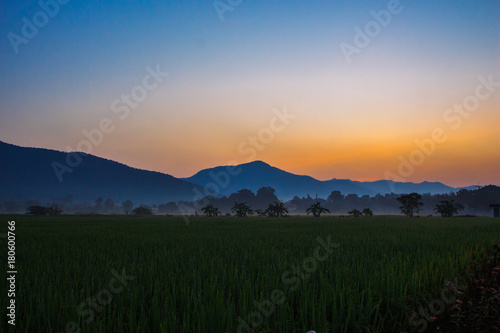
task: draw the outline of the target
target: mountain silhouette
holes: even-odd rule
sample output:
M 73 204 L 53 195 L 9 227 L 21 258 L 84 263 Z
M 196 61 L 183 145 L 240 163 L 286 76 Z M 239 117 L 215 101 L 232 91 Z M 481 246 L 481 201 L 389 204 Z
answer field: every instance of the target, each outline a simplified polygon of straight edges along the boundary
M 235 175 L 230 175 L 228 182 L 224 176 L 229 174 L 226 165 L 203 170 L 190 177 L 182 179 L 211 189 L 215 187 L 221 195 L 228 195 L 244 188 L 256 192 L 259 187 L 268 186 L 275 188 L 277 197 L 283 200 L 288 200 L 296 196 L 300 197 L 309 195 L 315 197 L 327 198 L 333 190 L 339 191 L 345 194 L 370 195 L 390 193 L 408 193 L 412 192 L 438 194 L 447 193 L 458 190 L 438 182 L 427 182 L 419 183 L 387 181 L 383 180 L 371 182 L 360 182 L 347 179 L 334 179 L 326 181 L 321 181 L 309 176 L 298 175 L 284 171 L 261 161 L 255 161 L 233 167 L 240 172 Z
M 122 201 L 130 199 L 136 203 L 154 204 L 172 201 L 185 200 L 192 201 L 195 194 L 194 189 L 203 190 L 199 186 L 166 174 L 133 168 L 123 164 L 91 155 L 79 153 L 82 159 L 79 165 L 61 175 L 62 182 L 57 176 L 52 163 L 59 163 L 67 167 L 66 160 L 68 153 L 53 150 L 37 148 L 27 148 L 5 143 L 0 141 L 0 188 L 2 188 L 0 199 L 7 200 L 20 200 L 25 199 L 47 201 L 57 200 L 67 195 L 73 195 L 75 199 L 92 202 L 99 197 Z
M 229 174 L 225 165 L 200 171 L 191 177 L 179 179 L 167 174 L 138 169 L 110 160 L 83 153 L 77 153 L 81 158 L 79 165 L 72 167 L 67 163 L 68 153 L 49 149 L 20 147 L 0 141 L 0 200 L 37 200 L 50 202 L 72 194 L 76 200 L 93 202 L 97 197 L 108 198 L 119 201 L 131 200 L 136 203 L 155 204 L 181 200 L 188 201 L 200 198 L 199 193 L 213 193 L 215 189 L 218 194 L 227 196 L 242 189 L 248 189 L 256 193 L 260 187 L 273 187 L 279 199 L 288 200 L 296 196 L 306 196 L 327 198 L 332 191 L 339 191 L 345 194 L 370 195 L 390 193 L 408 193 L 412 192 L 438 194 L 459 190 L 438 182 L 402 183 L 389 181 L 361 182 L 344 179 L 334 179 L 327 181 L 321 181 L 309 176 L 292 174 L 260 161 L 256 161 L 233 167 L 240 172 Z M 59 167 L 60 177 L 54 170 L 54 165 Z

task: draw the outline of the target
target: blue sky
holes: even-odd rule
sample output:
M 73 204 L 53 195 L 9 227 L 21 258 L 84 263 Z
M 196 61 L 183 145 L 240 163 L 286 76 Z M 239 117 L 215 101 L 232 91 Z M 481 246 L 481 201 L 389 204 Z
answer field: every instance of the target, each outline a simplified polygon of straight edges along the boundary
M 286 106 L 298 114 L 299 121 L 293 123 L 261 152 L 257 158 L 297 173 L 308 173 L 319 178 L 383 178 L 384 170 L 397 168 L 398 156 L 410 153 L 414 139 L 423 138 L 436 126 L 441 126 L 443 111 L 473 92 L 479 76 L 493 75 L 499 79 L 499 2 L 494 0 L 478 1 L 407 1 L 400 1 L 401 11 L 349 64 L 339 46 L 342 42 L 353 43 L 355 26 L 363 29 L 373 18 L 370 12 L 388 9 L 388 1 L 243 1 L 220 20 L 212 1 L 70 1 L 59 9 L 27 44 L 20 44 L 16 54 L 8 38 L 9 33 L 21 34 L 24 16 L 30 21 L 41 10 L 38 1 L 1 1 L 0 96 L 0 140 L 22 145 L 37 146 L 62 150 L 79 142 L 82 129 L 90 128 L 109 114 L 112 101 L 141 82 L 148 66 L 159 66 L 170 74 L 167 80 L 144 101 L 139 108 L 93 151 L 96 155 L 119 160 L 134 166 L 166 172 L 180 177 L 187 176 L 200 169 L 232 161 L 245 162 L 237 152 L 238 144 L 267 124 L 273 108 Z M 476 183 L 481 173 L 469 180 L 467 175 L 478 166 L 471 165 L 461 174 L 447 175 L 449 155 L 468 159 L 478 152 L 473 148 L 465 148 L 463 141 L 479 132 L 496 133 L 491 124 L 499 120 L 497 92 L 441 149 L 410 177 L 408 181 L 443 180 L 453 184 Z M 480 181 L 500 182 L 500 175 L 489 167 Z M 494 165 L 499 159 L 488 159 L 489 149 L 477 162 Z M 491 145 L 491 139 L 478 137 L 477 146 Z M 364 156 L 375 148 L 380 152 L 367 161 Z M 375 167 L 367 171 L 366 163 Z

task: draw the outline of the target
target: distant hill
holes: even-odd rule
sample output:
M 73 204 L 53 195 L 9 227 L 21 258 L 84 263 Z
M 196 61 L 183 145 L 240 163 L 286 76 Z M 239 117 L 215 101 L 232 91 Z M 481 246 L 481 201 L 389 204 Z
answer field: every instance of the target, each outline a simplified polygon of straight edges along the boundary
M 82 158 L 82 163 L 62 175 L 64 181 L 60 182 L 53 168 L 53 162 L 61 166 L 66 164 L 67 153 L 48 149 L 22 147 L 6 143 L 0 142 L 0 200 L 23 200 L 30 199 L 50 202 L 72 194 L 76 200 L 93 202 L 97 197 L 108 198 L 118 201 L 131 200 L 136 203 L 155 204 L 181 200 L 192 201 L 196 193 L 205 193 L 204 187 L 212 188 L 216 183 L 219 194 L 227 196 L 242 189 L 248 189 L 256 193 L 260 187 L 273 187 L 281 200 L 288 200 L 296 196 L 306 196 L 327 198 L 332 191 L 337 190 L 344 194 L 373 195 L 380 193 L 407 193 L 412 192 L 438 194 L 459 190 L 440 183 L 401 183 L 389 181 L 361 182 L 344 179 L 334 179 L 327 181 L 321 181 L 308 176 L 292 174 L 260 161 L 248 163 L 237 166 L 240 170 L 239 174 L 227 177 L 226 166 L 222 166 L 203 170 L 191 177 L 180 179 L 166 174 L 138 169 L 110 160 L 82 153 L 78 153 Z
M 415 183 L 407 182 L 403 183 L 383 180 L 371 182 L 361 182 L 344 179 L 334 179 L 327 181 L 321 181 L 309 176 L 298 175 L 287 172 L 260 161 L 237 165 L 234 170 L 242 169 L 237 175 L 231 176 L 228 184 L 224 187 L 219 185 L 225 185 L 226 181 L 222 176 L 217 176 L 223 174 L 227 167 L 223 166 L 203 170 L 190 177 L 182 179 L 202 186 L 206 186 L 211 183 L 218 184 L 220 195 L 228 195 L 244 188 L 254 191 L 263 186 L 269 186 L 274 188 L 278 197 L 283 200 L 288 200 L 295 196 L 306 196 L 326 198 L 332 191 L 336 190 L 345 194 L 370 195 L 390 193 L 408 193 L 412 192 L 438 194 L 459 190 L 438 182 L 431 182 Z
M 59 199 L 67 195 L 74 195 L 75 199 L 93 202 L 97 197 L 110 198 L 121 201 L 130 199 L 136 203 L 154 204 L 171 201 L 186 200 L 191 201 L 195 194 L 192 189 L 198 189 L 203 192 L 201 187 L 166 174 L 137 169 L 117 162 L 81 153 L 82 157 L 81 164 L 72 169 L 72 173 L 64 173 L 60 183 L 52 166 L 53 162 L 65 164 L 67 153 L 53 150 L 34 148 L 27 148 L 0 142 L 0 200 L 10 200 L 29 199 L 47 201 Z

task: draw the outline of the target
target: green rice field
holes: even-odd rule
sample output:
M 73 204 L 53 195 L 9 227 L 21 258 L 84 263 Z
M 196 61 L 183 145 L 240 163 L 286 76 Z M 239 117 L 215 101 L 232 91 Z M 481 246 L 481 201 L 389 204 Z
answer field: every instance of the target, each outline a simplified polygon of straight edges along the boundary
M 211 218 L 195 217 L 187 225 L 182 217 L 86 216 L 35 217 L 19 216 L 2 216 L 2 233 L 7 234 L 7 221 L 16 220 L 16 332 L 251 332 L 294 332 L 389 332 L 412 331 L 408 316 L 439 294 L 446 281 L 452 280 L 465 272 L 473 254 L 500 242 L 500 220 L 491 218 L 410 218 L 396 217 L 346 218 L 337 217 L 241 218 L 225 217 Z M 7 276 L 7 237 L 0 238 L 2 269 Z M 5 313 L 9 302 L 7 295 L 8 284 L 3 277 L 0 299 Z M 0 317 L 0 330 L 7 332 L 14 330 L 4 312 Z

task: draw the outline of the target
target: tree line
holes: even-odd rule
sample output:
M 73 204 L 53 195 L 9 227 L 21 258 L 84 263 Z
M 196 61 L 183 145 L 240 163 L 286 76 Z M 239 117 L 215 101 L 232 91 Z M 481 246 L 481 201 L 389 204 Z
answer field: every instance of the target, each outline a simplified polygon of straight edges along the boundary
M 286 216 L 288 211 L 283 202 L 277 202 L 270 204 L 266 210 L 258 210 L 254 211 L 246 202 L 235 202 L 231 210 L 238 217 L 247 217 L 256 213 L 260 216 L 277 217 Z M 422 195 L 415 193 L 403 195 L 396 198 L 400 205 L 399 208 L 401 213 L 411 218 L 420 212 L 423 206 Z M 456 203 L 452 199 L 451 201 L 443 200 L 435 206 L 434 211 L 444 217 L 451 217 L 457 214 L 465 208 L 462 204 Z M 319 218 L 323 213 L 330 213 L 330 210 L 322 206 L 321 201 L 317 202 L 309 206 L 306 210 L 307 215 L 311 214 L 315 217 Z M 201 210 L 206 217 L 216 217 L 222 214 L 219 209 L 212 204 L 206 204 Z M 365 208 L 361 211 L 355 208 L 346 213 L 352 217 L 367 216 L 372 217 L 374 214 L 370 208 Z
M 247 189 L 243 189 L 228 196 L 217 197 L 213 196 L 206 197 L 198 202 L 174 201 L 150 205 L 137 204 L 129 200 L 118 202 L 110 198 L 97 198 L 92 202 L 77 202 L 72 194 L 54 202 L 43 203 L 36 201 L 8 201 L 0 202 L 0 213 L 22 213 L 26 212 L 35 215 L 58 215 L 62 213 L 71 214 L 143 214 L 149 211 L 153 214 L 166 215 L 179 215 L 186 214 L 214 216 L 225 215 L 254 215 L 274 217 L 278 216 L 302 214 L 310 214 L 316 217 L 316 211 L 320 214 L 329 213 L 337 215 L 368 216 L 384 214 L 404 214 L 410 216 L 417 214 L 430 215 L 439 214 L 445 218 L 460 213 L 466 215 L 489 215 L 491 211 L 490 204 L 495 203 L 500 203 L 500 186 L 489 185 L 475 190 L 464 189 L 446 194 L 406 194 L 416 196 L 418 205 L 413 208 L 401 209 L 406 204 L 400 200 L 414 200 L 401 194 L 377 194 L 373 196 L 350 194 L 345 195 L 335 190 L 326 198 L 310 197 L 312 196 L 300 197 L 296 196 L 285 202 L 278 198 L 274 189 L 270 187 L 262 187 L 255 193 Z M 184 207 L 191 207 L 190 211 Z M 241 213 L 246 210 L 246 214 Z

